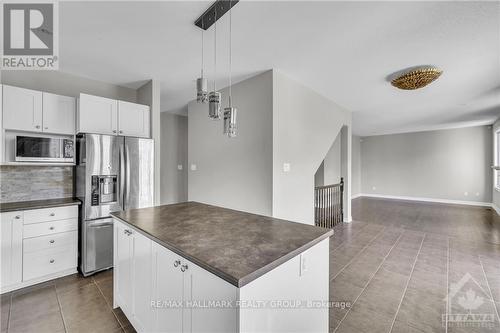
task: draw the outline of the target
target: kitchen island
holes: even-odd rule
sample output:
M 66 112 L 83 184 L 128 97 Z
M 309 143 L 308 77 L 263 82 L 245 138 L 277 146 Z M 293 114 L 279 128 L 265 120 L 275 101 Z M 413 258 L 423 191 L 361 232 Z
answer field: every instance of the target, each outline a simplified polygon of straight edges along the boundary
M 131 210 L 112 214 L 114 218 L 114 307 L 120 307 L 138 332 L 328 332 L 329 268 L 329 237 L 333 234 L 333 230 L 192 202 L 178 204 Z

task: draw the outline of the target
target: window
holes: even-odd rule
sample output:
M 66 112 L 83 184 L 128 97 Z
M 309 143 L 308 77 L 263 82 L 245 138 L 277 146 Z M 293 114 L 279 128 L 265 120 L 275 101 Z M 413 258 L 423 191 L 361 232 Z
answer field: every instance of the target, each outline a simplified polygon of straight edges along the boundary
M 495 132 L 494 142 L 494 150 L 495 148 L 494 155 L 494 165 L 495 169 L 494 171 L 495 187 L 499 192 L 500 190 L 500 129 Z

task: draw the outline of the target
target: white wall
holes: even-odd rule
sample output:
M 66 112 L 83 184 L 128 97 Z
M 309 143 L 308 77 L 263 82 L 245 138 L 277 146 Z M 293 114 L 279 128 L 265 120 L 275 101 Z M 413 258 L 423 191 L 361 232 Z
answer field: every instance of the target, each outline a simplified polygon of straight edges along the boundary
M 361 144 L 362 176 L 362 193 L 369 194 L 467 201 L 490 203 L 492 198 L 491 190 L 492 178 L 492 126 L 480 126 L 467 128 L 400 134 L 364 137 Z
M 279 72 L 273 70 L 273 214 L 276 217 L 309 224 L 314 224 L 314 177 L 316 172 L 343 125 L 349 126 L 349 134 L 351 123 L 351 113 L 330 100 Z M 347 174 L 350 174 L 350 146 L 351 140 L 347 140 L 346 144 L 348 148 Z M 347 197 L 350 197 L 350 176 L 345 179 Z M 283 172 L 283 163 L 291 163 L 291 172 Z M 350 221 L 350 199 L 346 204 L 346 218 Z
M 336 184 L 340 182 L 341 174 L 341 134 L 339 133 L 324 159 L 324 184 L 327 185 Z
M 352 184 L 351 193 L 352 197 L 358 196 L 361 192 L 361 137 L 353 135 L 352 138 Z
M 500 215 L 500 193 L 496 188 L 495 190 L 494 186 L 493 184 L 492 197 L 492 201 L 495 206 Z M 496 131 L 500 130 L 500 117 L 493 126 L 493 130 L 492 133 L 493 135 Z M 493 155 L 494 157 L 494 152 Z M 499 172 L 500 172 L 500 171 L 496 171 Z
M 188 123 L 187 117 L 166 112 L 161 112 L 161 156 L 160 178 L 161 186 L 161 204 L 169 204 L 187 201 L 188 197 Z M 178 165 L 182 165 L 182 170 L 178 170 Z
M 210 120 L 208 116 L 208 104 L 197 104 L 195 100 L 188 104 L 188 155 L 189 164 L 197 164 L 197 171 L 189 171 L 188 190 L 188 196 L 189 200 L 197 201 L 264 215 L 272 216 L 272 161 L 273 149 L 272 142 L 273 116 L 272 112 L 273 98 L 272 72 L 269 71 L 234 85 L 232 89 L 234 106 L 238 107 L 238 136 L 234 138 L 229 138 L 223 135 L 223 122 Z M 228 89 L 222 89 L 223 105 L 227 106 Z
M 136 102 L 137 96 L 136 90 L 107 83 L 58 71 L 42 70 L 39 71 L 29 70 L 23 71 L 2 71 L 1 78 L 1 82 L 4 84 L 53 93 L 67 96 L 78 97 L 80 93 L 83 93 L 132 102 Z

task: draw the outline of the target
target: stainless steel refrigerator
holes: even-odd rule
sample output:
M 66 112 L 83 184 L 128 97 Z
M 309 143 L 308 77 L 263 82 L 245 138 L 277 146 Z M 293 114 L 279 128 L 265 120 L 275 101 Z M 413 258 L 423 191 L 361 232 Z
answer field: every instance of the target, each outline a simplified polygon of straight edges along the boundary
M 83 275 L 87 276 L 113 266 L 113 221 L 109 213 L 129 209 L 153 206 L 154 150 L 153 140 L 149 139 L 91 134 L 79 134 L 77 138 L 75 191 L 76 195 L 82 202 L 80 210 L 79 241 L 79 268 Z

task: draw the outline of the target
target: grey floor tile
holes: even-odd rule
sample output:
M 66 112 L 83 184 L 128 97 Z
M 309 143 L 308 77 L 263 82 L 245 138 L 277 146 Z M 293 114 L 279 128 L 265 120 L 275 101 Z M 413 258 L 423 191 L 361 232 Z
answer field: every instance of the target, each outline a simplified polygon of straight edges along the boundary
M 0 296 L 0 332 L 6 332 L 7 330 L 10 312 L 11 298 L 11 294 L 7 293 Z

